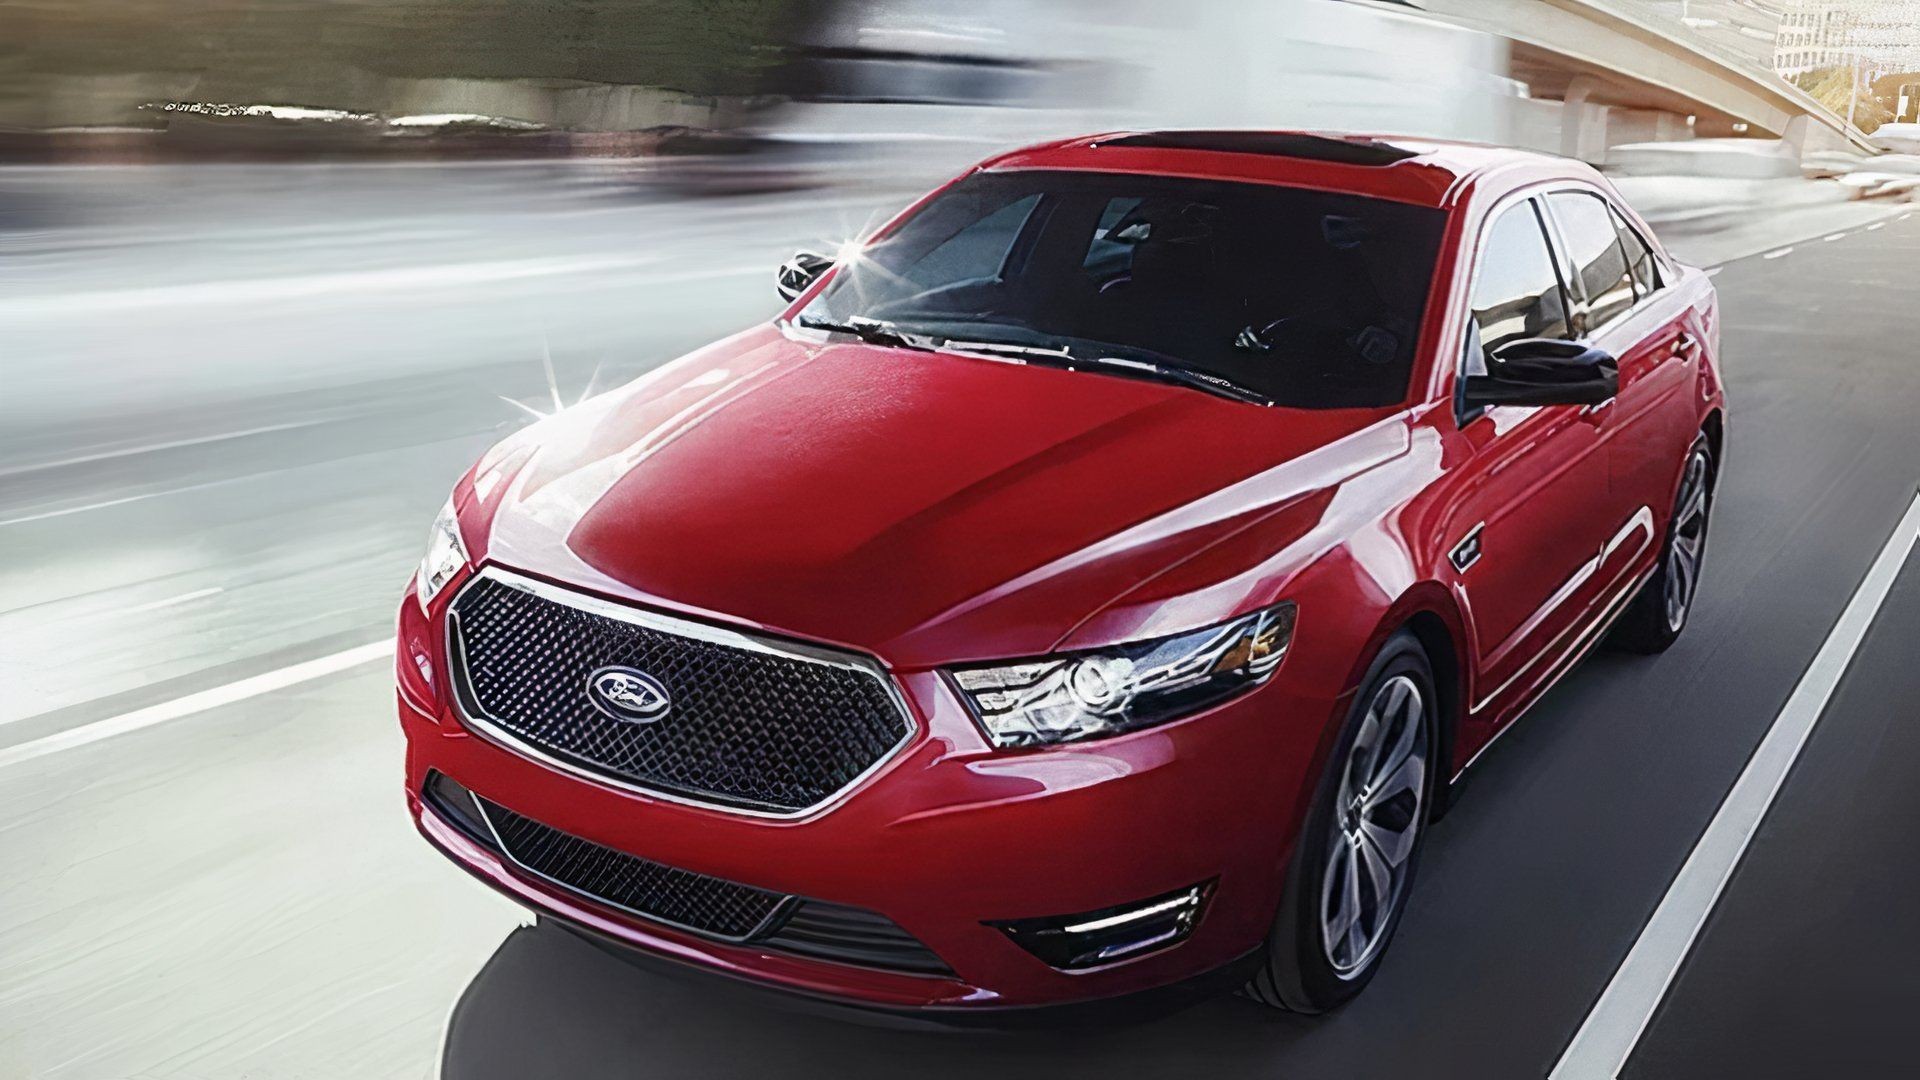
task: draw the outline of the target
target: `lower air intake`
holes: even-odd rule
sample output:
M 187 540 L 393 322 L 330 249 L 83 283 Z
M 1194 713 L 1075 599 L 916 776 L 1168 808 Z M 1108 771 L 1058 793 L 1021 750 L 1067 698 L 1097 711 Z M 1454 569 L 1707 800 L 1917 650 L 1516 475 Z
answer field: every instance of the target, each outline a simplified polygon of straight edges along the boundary
M 434 812 L 476 842 L 505 856 L 522 870 L 590 900 L 643 917 L 709 936 L 837 963 L 912 974 L 949 976 L 953 973 L 939 957 L 903 929 L 876 912 L 792 896 L 656 863 L 562 832 L 476 795 L 444 774 L 430 771 L 421 795 Z
M 478 800 L 506 855 L 521 867 L 583 896 L 645 917 L 708 935 L 742 941 L 764 926 L 787 898 L 781 894 L 659 864 L 575 837 L 482 799 Z

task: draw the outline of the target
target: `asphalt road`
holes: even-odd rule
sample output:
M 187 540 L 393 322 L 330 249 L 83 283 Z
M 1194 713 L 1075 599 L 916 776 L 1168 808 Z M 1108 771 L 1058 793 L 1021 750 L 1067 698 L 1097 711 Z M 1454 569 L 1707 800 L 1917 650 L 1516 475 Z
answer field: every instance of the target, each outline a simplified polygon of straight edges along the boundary
M 120 706 L 164 699 L 215 667 L 285 649 L 311 653 L 315 643 L 375 637 L 453 479 L 486 447 L 530 417 L 630 377 L 777 310 L 772 269 L 798 246 L 830 249 L 900 201 L 850 194 L 691 202 L 663 199 L 629 169 L 591 164 L 451 167 L 188 167 L 133 170 L 26 169 L 0 174 L 0 327 L 6 358 L 0 425 L 0 726 L 38 715 L 37 729 L 62 727 L 81 714 L 41 715 L 128 692 Z
M 786 250 L 855 232 L 888 197 L 811 195 L 688 203 L 662 199 L 616 168 L 486 166 L 457 169 L 0 173 L 0 337 L 8 345 L 0 417 L 0 866 L 0 1077 L 527 1077 L 1063 1074 L 1538 1077 L 1553 1067 L 1920 484 L 1920 366 L 1910 330 L 1920 219 L 1860 220 L 1771 258 L 1740 258 L 1720 272 L 1734 422 L 1701 603 L 1681 645 L 1656 660 L 1596 655 L 1478 764 L 1465 797 L 1434 834 L 1408 916 L 1379 977 L 1361 1001 L 1317 1022 L 1276 1015 L 1232 997 L 1126 1029 L 1006 1034 L 901 1032 L 851 1024 L 633 969 L 488 894 L 414 838 L 401 807 L 389 676 L 379 660 L 93 742 L 45 741 L 381 638 L 428 521 L 458 470 L 525 414 L 623 378 L 773 310 L 768 269 Z M 1851 1076 L 1907 1075 L 1898 1017 L 1920 1002 L 1908 835 L 1920 746 L 1912 737 L 1920 568 L 1907 568 L 1625 1074 L 1639 1077 L 1798 1076 L 1844 1061 Z

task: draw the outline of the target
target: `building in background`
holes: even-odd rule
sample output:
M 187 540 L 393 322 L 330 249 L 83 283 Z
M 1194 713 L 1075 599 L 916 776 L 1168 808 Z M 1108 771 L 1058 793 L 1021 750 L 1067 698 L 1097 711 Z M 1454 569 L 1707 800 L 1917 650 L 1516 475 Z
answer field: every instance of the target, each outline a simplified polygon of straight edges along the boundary
M 1851 47 L 1851 36 L 1855 21 L 1857 3 L 1852 0 L 1791 0 L 1780 24 L 1773 67 L 1778 74 L 1789 80 L 1821 68 L 1851 65 L 1856 57 Z
M 1920 0 L 1788 0 L 1780 22 L 1773 66 L 1778 74 L 1789 79 L 1828 67 L 1857 67 L 1866 81 L 1881 74 L 1920 69 Z
M 1888 73 L 1920 70 L 1920 0 L 1879 0 L 1862 5 L 1855 16 L 1852 33 L 1853 45 L 1869 78 Z

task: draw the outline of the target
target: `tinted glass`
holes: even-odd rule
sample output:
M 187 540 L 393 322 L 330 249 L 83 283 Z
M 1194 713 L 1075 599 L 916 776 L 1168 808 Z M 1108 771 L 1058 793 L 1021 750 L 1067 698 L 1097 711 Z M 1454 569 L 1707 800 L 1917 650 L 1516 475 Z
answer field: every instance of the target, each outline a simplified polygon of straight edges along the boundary
M 1575 336 L 1591 334 L 1632 306 L 1635 300 L 1634 285 L 1611 211 L 1602 199 L 1594 195 L 1561 192 L 1548 196 L 1586 300 L 1585 317 L 1576 314 Z
M 1505 209 L 1485 235 L 1471 301 L 1481 347 L 1489 353 L 1514 340 L 1537 337 L 1564 338 L 1569 336 L 1567 314 L 1559 279 L 1541 222 L 1531 200 Z M 1470 355 L 1470 372 L 1480 373 L 1479 357 Z
M 1615 209 L 1613 213 L 1614 222 L 1629 264 L 1629 271 L 1633 279 L 1636 293 L 1643 297 L 1655 291 L 1660 285 L 1658 267 L 1650 248 Z
M 923 286 L 960 281 L 992 281 L 1000 278 L 1015 241 L 1026 224 L 1038 202 L 1037 195 L 1011 201 L 974 220 L 935 246 L 902 273 L 911 281 Z
M 944 192 L 841 271 L 798 320 L 878 319 L 906 332 L 944 338 L 1069 349 L 1076 355 L 1128 359 L 1195 370 L 1240 384 L 1283 405 L 1308 408 L 1389 406 L 1404 401 L 1444 220 L 1442 211 L 1361 197 L 1273 186 L 1156 176 L 1035 170 L 971 176 Z

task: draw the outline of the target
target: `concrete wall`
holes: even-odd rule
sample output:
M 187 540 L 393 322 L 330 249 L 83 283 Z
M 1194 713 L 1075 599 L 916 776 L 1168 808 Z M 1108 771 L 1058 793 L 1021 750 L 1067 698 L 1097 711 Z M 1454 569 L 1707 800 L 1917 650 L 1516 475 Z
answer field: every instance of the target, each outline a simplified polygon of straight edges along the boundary
M 981 144 L 1021 142 L 1069 131 L 1155 126 L 1308 127 L 1477 140 L 1574 154 L 1600 164 L 1611 144 L 1691 137 L 1684 116 L 1530 97 L 1509 75 L 1511 45 L 1499 35 L 1371 6 L 1314 0 L 1210 0 L 1175 5 L 1158 0 L 1054 0 L 1044 5 L 999 2 L 976 17 L 1037 66 L 1078 73 L 1059 85 L 1078 89 L 1046 99 L 977 107 L 852 105 L 789 109 L 755 118 L 783 130 L 838 136 L 903 134 L 953 142 L 956 160 L 978 156 Z M 344 89 L 341 100 L 319 99 L 298 71 L 278 77 L 264 103 L 347 108 L 389 114 L 481 114 L 580 131 L 629 131 L 661 125 L 729 126 L 742 120 L 740 103 L 641 86 L 523 79 L 398 79 L 360 71 L 329 71 L 327 84 Z M 238 89 L 187 75 L 164 73 L 63 79 L 47 101 L 60 101 L 65 124 L 151 123 L 135 107 L 148 101 L 232 101 Z M 942 26 L 952 21 L 954 0 L 888 0 L 886 11 L 911 31 L 916 18 Z M 48 124 L 50 114 L 1 117 L 26 128 Z M 1805 133 L 1813 150 L 1826 144 L 1824 129 Z
M 1599 165 L 1613 144 L 1692 138 L 1686 117 L 1670 112 L 1528 98 L 1526 88 L 1508 77 L 1510 44 L 1502 37 L 1454 25 L 1359 5 L 1330 4 L 1319 0 L 1218 0 L 1166 27 L 1151 42 L 1159 64 L 1152 71 L 1150 119 L 1161 123 L 1333 128 L 1485 141 L 1577 156 Z
M 721 108 L 716 99 L 691 97 L 678 92 L 650 87 L 522 80 L 425 79 L 390 81 L 384 97 L 389 115 L 472 114 L 502 117 L 554 127 L 586 131 L 624 131 L 662 125 L 713 126 Z
M 150 107 L 171 102 L 296 105 L 379 112 L 390 116 L 432 114 L 476 114 L 526 121 L 544 126 L 584 131 L 631 131 L 660 125 L 721 126 L 738 107 L 727 100 L 641 86 L 511 79 L 400 79 L 360 73 L 351 93 L 318 95 L 294 85 L 247 97 L 190 73 L 160 72 L 45 77 L 38 82 L 35 95 L 18 97 L 0 110 L 0 125 L 22 128 L 149 126 L 156 121 Z
M 1522 91 L 1507 78 L 1507 45 L 1503 40 L 1420 18 L 1320 0 L 1211 0 L 1205 4 L 1161 5 L 1133 60 L 1143 77 L 1141 111 L 1185 124 L 1286 127 L 1328 127 L 1504 142 L 1515 141 L 1514 103 Z

